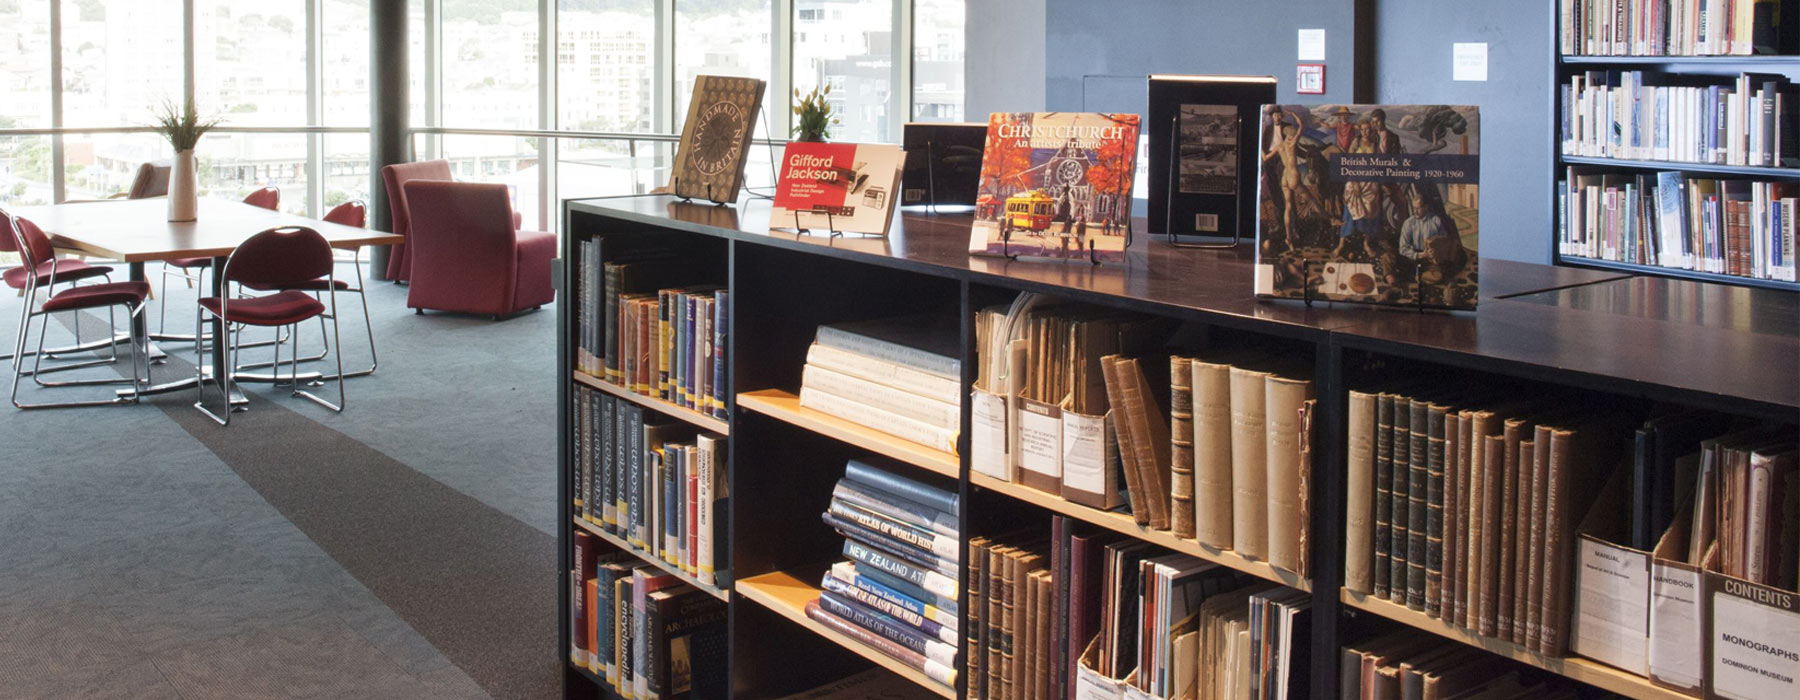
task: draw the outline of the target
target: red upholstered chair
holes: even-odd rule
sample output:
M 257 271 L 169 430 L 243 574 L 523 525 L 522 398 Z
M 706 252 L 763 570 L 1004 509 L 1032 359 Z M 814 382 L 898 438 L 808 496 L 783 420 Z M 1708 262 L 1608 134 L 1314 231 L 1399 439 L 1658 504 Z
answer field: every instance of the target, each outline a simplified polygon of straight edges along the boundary
M 45 258 L 34 267 L 23 265 L 0 270 L 0 277 L 7 287 L 18 291 L 21 297 L 35 285 L 50 288 L 58 284 L 74 285 L 83 281 L 104 278 L 109 282 L 112 268 L 91 265 L 83 261 L 70 258 Z M 0 233 L 0 252 L 19 253 L 18 237 L 11 232 L 15 225 L 23 230 L 23 236 L 34 239 L 48 239 L 40 228 L 28 220 L 0 210 L 0 226 L 5 226 L 5 231 Z M 21 306 L 20 321 L 22 328 L 28 317 L 29 303 Z M 0 359 L 20 357 L 9 353 Z M 51 293 L 55 289 L 45 289 Z
M 286 290 L 250 298 L 233 298 L 229 291 L 222 296 L 201 298 L 197 304 L 202 314 L 239 328 L 250 326 L 288 329 L 297 353 L 297 325 L 325 314 L 331 319 L 334 343 L 337 338 L 335 259 L 328 241 L 316 231 L 308 227 L 292 226 L 264 230 L 239 245 L 226 262 L 220 274 L 227 290 L 231 284 Z M 224 426 L 229 422 L 233 368 L 236 364 L 236 333 L 227 327 L 227 352 L 235 356 L 225 363 L 224 376 L 216 379 L 227 400 L 222 415 L 207 409 L 204 403 L 206 379 L 203 369 L 207 363 L 200 340 L 195 343 L 199 398 L 193 406 Z M 341 412 L 345 403 L 341 352 L 337 356 L 338 403 L 334 404 L 299 388 L 297 360 L 290 360 L 292 394 Z M 297 287 L 322 278 L 328 304 Z M 280 370 L 277 350 L 276 373 Z
M 57 260 L 49 238 L 36 227 L 21 219 L 5 215 L 6 237 L 21 257 L 25 295 L 24 310 L 13 349 L 15 357 L 24 354 L 32 318 L 41 318 L 33 367 L 29 373 L 15 360 L 10 399 L 20 409 L 107 405 L 136 402 L 138 389 L 149 382 L 147 347 L 135 324 L 129 324 L 132 329 L 133 365 L 130 379 L 93 379 L 52 382 L 41 379 L 43 374 L 117 362 L 116 344 L 108 343 L 113 357 L 46 367 L 42 363 L 46 354 L 43 347 L 50 313 L 125 306 L 129 317 L 139 313 L 149 292 L 148 283 L 136 281 L 76 286 L 54 293 L 55 285 L 63 283 L 59 273 L 65 261 Z M 21 403 L 18 397 L 19 380 L 29 374 L 38 385 L 49 387 L 129 383 L 134 389 L 105 400 L 73 401 L 49 403 Z
M 502 184 L 470 183 L 418 180 L 405 184 L 405 194 L 411 213 L 412 278 L 407 305 L 417 310 L 429 309 L 491 315 L 497 318 L 554 301 L 550 272 L 556 245 L 553 233 L 515 231 L 508 189 Z
M 434 160 L 383 166 L 381 171 L 388 199 L 392 222 L 391 233 L 410 238 L 413 228 L 413 218 L 404 187 L 406 183 L 415 180 L 427 180 L 450 181 L 454 180 L 448 160 Z M 408 282 L 411 278 L 411 253 L 405 243 L 392 246 L 385 278 L 397 282 Z M 515 230 L 521 227 L 522 217 L 515 211 L 512 215 L 512 225 Z
M 361 268 L 359 248 L 353 266 L 356 273 L 355 287 L 346 280 L 329 281 L 325 278 L 318 278 L 298 284 L 279 287 L 274 287 L 252 282 L 243 283 L 243 287 L 260 292 L 295 290 L 313 293 L 315 297 L 324 292 L 328 284 L 335 287 L 336 291 L 358 295 L 361 304 L 371 356 L 371 365 L 368 369 L 352 372 L 348 376 L 361 376 L 373 373 L 378 365 L 378 358 Z M 323 217 L 324 221 L 357 228 L 364 228 L 366 223 L 366 208 L 362 200 L 354 200 L 336 206 Z M 321 336 L 325 336 L 326 315 L 320 315 Z M 328 352 L 332 344 L 330 338 L 323 338 L 324 346 Z M 304 361 L 323 359 L 322 355 L 300 359 Z
M 205 270 L 211 266 L 213 259 L 205 257 L 176 258 L 165 262 L 162 274 L 162 285 L 166 292 L 168 279 L 172 276 L 186 280 L 190 287 L 198 285 L 203 278 Z M 252 192 L 243 199 L 244 203 L 270 210 L 278 210 L 280 201 L 280 191 L 278 187 L 270 186 Z M 166 332 L 166 310 L 167 296 L 165 292 L 159 302 L 159 317 L 158 336 Z

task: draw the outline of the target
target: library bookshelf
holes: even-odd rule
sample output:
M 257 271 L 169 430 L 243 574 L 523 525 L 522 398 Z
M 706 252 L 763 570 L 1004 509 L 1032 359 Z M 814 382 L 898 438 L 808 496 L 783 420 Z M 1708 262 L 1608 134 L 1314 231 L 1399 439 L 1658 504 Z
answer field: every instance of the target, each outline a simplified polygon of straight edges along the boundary
M 694 249 L 731 289 L 728 385 L 730 410 L 723 422 L 636 395 L 623 398 L 729 437 L 729 570 L 714 593 L 728 598 L 730 675 L 734 696 L 775 698 L 872 666 L 885 668 L 942 697 L 967 698 L 966 678 L 950 689 L 810 621 L 803 608 L 818 592 L 819 573 L 839 555 L 844 540 L 819 518 L 848 458 L 880 456 L 915 478 L 959 492 L 961 541 L 1036 526 L 1058 515 L 1309 592 L 1313 605 L 1310 697 L 1336 697 L 1340 647 L 1374 630 L 1410 626 L 1635 698 L 1671 697 L 1646 681 L 1579 659 L 1534 658 L 1467 637 L 1400 607 L 1343 595 L 1345 409 L 1348 391 L 1395 367 L 1451 377 L 1480 376 L 1696 407 L 1791 424 L 1800 416 L 1800 311 L 1793 293 L 1600 270 L 1483 260 L 1482 305 L 1477 312 L 1423 313 L 1354 306 L 1259 301 L 1252 296 L 1252 251 L 1179 249 L 1140 239 L 1123 265 L 1096 266 L 968 256 L 969 216 L 902 213 L 888 238 L 801 236 L 769 230 L 766 200 L 711 207 L 648 195 L 565 202 L 565 260 L 578 240 L 603 236 L 607 250 L 639 244 Z M 799 405 L 797 395 L 807 348 L 818 324 L 930 311 L 959 315 L 963 338 L 963 385 L 969 387 L 974 374 L 973 312 L 1026 291 L 1175 320 L 1210 348 L 1257 348 L 1311 358 L 1318 405 L 1308 500 L 1308 580 L 1254 560 L 1138 526 L 1130 516 L 1072 504 L 1052 495 L 972 471 L 968 457 L 969 405 L 965 394 L 958 451 L 931 450 Z M 574 447 L 570 393 L 593 382 L 572 371 L 574 315 L 559 305 L 562 390 L 561 482 L 567 491 Z M 588 676 L 571 666 L 565 677 L 565 698 L 606 697 Z M 571 533 L 585 525 L 573 516 L 563 495 L 562 567 L 567 571 Z M 1670 362 L 1670 358 L 1732 358 L 1731 362 Z M 567 621 L 558 654 L 567 658 Z M 582 284 L 565 261 L 566 280 Z
M 1561 88 L 1573 77 L 1593 72 L 1639 71 L 1653 78 L 1649 83 L 1676 85 L 1729 85 L 1735 75 L 1746 73 L 1782 76 L 1790 85 L 1800 81 L 1800 56 L 1793 53 L 1799 47 L 1785 46 L 1783 54 L 1726 55 L 1600 55 L 1563 53 L 1560 41 L 1567 17 L 1559 16 L 1559 9 L 1568 0 L 1549 0 L 1552 58 L 1549 125 L 1552 168 L 1550 200 L 1555 231 L 1562 231 L 1572 217 L 1560 203 L 1570 168 L 1583 173 L 1631 177 L 1673 171 L 1691 177 L 1710 179 L 1743 179 L 1780 182 L 1800 187 L 1800 169 L 1793 161 L 1771 165 L 1740 165 L 1569 154 L 1563 148 L 1563 98 Z M 1800 282 L 1703 271 L 1563 252 L 1555 245 L 1551 246 L 1557 264 L 1794 291 L 1800 289 Z M 1785 128 L 1796 128 L 1792 117 Z M 1795 110 L 1791 97 L 1787 109 Z

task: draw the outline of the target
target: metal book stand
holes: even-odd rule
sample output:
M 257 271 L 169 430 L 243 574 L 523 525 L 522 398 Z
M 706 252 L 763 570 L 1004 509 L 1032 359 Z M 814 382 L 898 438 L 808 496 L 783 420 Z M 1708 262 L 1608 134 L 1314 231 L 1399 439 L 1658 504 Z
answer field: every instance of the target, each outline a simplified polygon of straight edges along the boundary
M 1242 228 L 1243 222 L 1238 221 L 1233 228 L 1232 241 L 1228 243 L 1183 242 L 1179 240 L 1174 230 L 1174 202 L 1178 187 L 1179 169 L 1179 142 L 1178 138 L 1179 120 L 1179 112 L 1171 120 L 1169 155 L 1169 170 L 1166 184 L 1165 211 L 1166 242 L 1173 247 L 1192 249 L 1226 249 L 1235 248 L 1241 241 Z M 1235 196 L 1242 197 L 1241 191 Z M 1242 126 L 1240 117 L 1238 126 Z

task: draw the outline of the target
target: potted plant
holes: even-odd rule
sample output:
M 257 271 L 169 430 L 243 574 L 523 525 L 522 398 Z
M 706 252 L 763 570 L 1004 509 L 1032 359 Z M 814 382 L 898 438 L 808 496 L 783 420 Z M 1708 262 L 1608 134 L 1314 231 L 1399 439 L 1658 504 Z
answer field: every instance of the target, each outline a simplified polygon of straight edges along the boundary
M 173 101 L 165 101 L 155 113 L 156 128 L 170 143 L 175 152 L 168 189 L 168 220 L 172 222 L 194 221 L 197 217 L 197 178 L 194 149 L 201 137 L 221 122 L 219 118 L 201 119 L 194 102 L 190 99 L 178 107 Z
M 829 136 L 829 128 L 839 121 L 832 116 L 831 104 L 825 99 L 831 88 L 827 85 L 821 88 L 815 88 L 810 94 L 802 95 L 798 89 L 794 89 L 794 97 L 800 101 L 792 108 L 798 118 L 791 133 L 796 136 L 798 141 L 809 142 L 824 142 Z

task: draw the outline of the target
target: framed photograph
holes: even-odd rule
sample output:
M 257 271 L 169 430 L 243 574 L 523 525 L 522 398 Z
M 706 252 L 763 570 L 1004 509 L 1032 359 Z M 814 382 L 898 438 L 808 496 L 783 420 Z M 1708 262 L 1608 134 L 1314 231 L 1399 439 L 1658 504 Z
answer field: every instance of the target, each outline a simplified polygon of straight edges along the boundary
M 1147 122 L 1148 223 L 1151 233 L 1189 236 L 1249 237 L 1254 213 L 1255 172 L 1258 149 L 1256 129 L 1260 106 L 1275 101 L 1276 80 L 1273 76 L 1199 75 L 1150 75 L 1148 83 Z
M 1296 87 L 1296 92 L 1300 94 L 1317 94 L 1321 95 L 1325 93 L 1325 65 L 1320 63 L 1302 63 L 1297 66 Z

